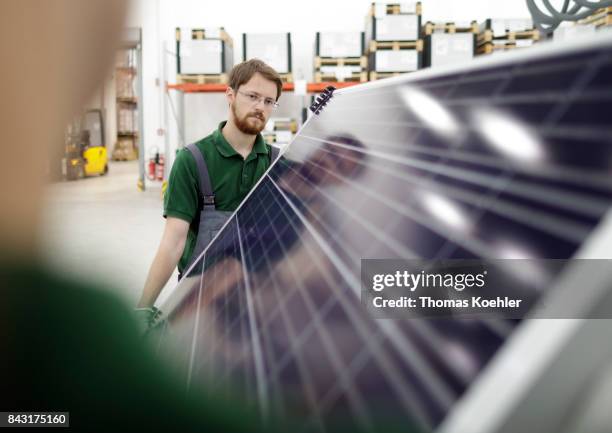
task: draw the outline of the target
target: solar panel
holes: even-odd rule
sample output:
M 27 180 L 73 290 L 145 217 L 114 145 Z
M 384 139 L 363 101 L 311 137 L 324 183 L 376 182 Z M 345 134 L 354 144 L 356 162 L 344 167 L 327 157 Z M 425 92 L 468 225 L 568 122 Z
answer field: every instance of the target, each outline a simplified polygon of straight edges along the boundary
M 521 322 L 494 318 L 385 320 L 373 319 L 360 305 L 360 265 L 363 258 L 440 259 L 568 259 L 576 254 L 609 211 L 612 198 L 612 42 L 610 38 L 565 47 L 544 46 L 476 62 L 461 68 L 442 68 L 337 91 L 321 113 L 310 118 L 275 165 L 268 172 L 162 306 L 168 321 L 159 346 L 179 364 L 187 386 L 202 383 L 212 392 L 221 391 L 248 398 L 263 415 L 298 420 L 303 431 L 321 431 L 342 422 L 345 427 L 365 428 L 392 423 L 430 428 L 439 426 Z M 549 286 L 560 274 L 545 273 Z

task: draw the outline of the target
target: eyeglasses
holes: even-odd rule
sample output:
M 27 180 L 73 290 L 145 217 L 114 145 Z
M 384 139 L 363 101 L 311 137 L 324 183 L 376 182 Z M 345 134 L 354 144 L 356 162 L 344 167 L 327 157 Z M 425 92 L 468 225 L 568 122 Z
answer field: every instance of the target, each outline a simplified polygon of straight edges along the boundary
M 245 97 L 254 105 L 258 103 L 263 100 L 264 106 L 267 109 L 274 109 L 278 108 L 279 104 L 274 99 L 266 97 L 261 96 L 255 93 L 249 92 L 243 92 L 238 90 L 237 93 L 239 93 Z

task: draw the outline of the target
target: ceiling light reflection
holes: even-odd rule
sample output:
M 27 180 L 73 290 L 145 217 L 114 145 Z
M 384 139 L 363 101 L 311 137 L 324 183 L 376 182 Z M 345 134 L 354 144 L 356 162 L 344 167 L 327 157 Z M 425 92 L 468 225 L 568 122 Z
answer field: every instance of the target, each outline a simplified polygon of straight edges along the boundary
M 438 101 L 427 93 L 413 87 L 408 87 L 401 90 L 401 96 L 403 101 L 419 119 L 434 131 L 448 139 L 457 139 L 460 135 L 462 129 L 457 121 L 445 107 Z

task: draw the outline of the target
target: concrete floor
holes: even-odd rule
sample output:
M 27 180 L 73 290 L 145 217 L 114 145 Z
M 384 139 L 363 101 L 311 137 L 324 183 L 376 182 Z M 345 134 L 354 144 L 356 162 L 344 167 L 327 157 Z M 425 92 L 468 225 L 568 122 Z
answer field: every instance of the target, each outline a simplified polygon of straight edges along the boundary
M 147 189 L 144 193 L 137 190 L 138 162 L 111 162 L 108 176 L 86 178 L 78 181 L 50 184 L 42 234 L 47 260 L 55 268 L 78 277 L 101 282 L 131 305 L 135 305 L 141 293 L 150 266 L 160 241 L 165 221 L 162 216 L 161 182 L 147 182 Z M 167 293 L 168 289 L 176 284 L 176 271 L 160 297 Z

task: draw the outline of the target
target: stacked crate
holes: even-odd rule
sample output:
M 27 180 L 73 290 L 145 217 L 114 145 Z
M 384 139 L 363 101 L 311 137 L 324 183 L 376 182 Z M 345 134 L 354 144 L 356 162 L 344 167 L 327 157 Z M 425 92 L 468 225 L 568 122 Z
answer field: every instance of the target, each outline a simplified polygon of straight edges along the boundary
M 117 53 L 115 66 L 116 100 L 117 130 L 117 137 L 112 154 L 112 159 L 118 161 L 123 161 L 134 160 L 138 158 L 138 119 L 139 111 L 136 87 L 137 77 L 138 72 L 137 69 L 136 54 L 135 50 L 121 50 Z
M 318 83 L 325 82 L 363 82 L 367 81 L 367 68 L 368 62 L 365 53 L 365 32 L 316 32 L 314 67 L 314 81 Z
M 420 37 L 421 33 L 421 16 L 422 10 L 420 2 L 405 2 L 403 3 L 372 3 L 370 12 L 366 19 L 366 42 L 369 58 L 370 79 L 374 80 L 403 73 L 416 71 L 422 67 L 423 41 Z
M 608 7 L 598 9 L 591 15 L 576 22 L 564 22 L 554 30 L 554 39 L 566 41 L 572 40 L 578 37 L 593 35 L 599 31 L 612 31 L 612 7 Z
M 289 83 L 293 82 L 292 67 L 292 54 L 291 33 L 245 34 L 243 36 L 243 61 L 255 58 L 260 59 L 273 68 L 278 72 L 284 82 Z
M 540 40 L 540 33 L 534 26 L 532 20 L 528 19 L 488 19 L 480 26 L 477 45 L 478 45 L 477 52 L 480 55 L 492 54 L 514 49 L 529 47 Z
M 472 59 L 476 53 L 477 36 L 479 29 L 478 23 L 475 21 L 468 23 L 438 23 L 428 22 L 423 27 L 424 49 L 424 56 L 423 63 L 425 67 L 434 67 L 458 64 Z
M 218 28 L 176 28 L 177 76 L 177 83 L 189 83 L 204 84 L 209 83 L 224 84 L 228 83 L 228 74 L 233 66 L 233 40 L 222 27 Z
M 298 127 L 297 120 L 292 118 L 270 118 L 262 134 L 266 142 L 271 145 L 275 145 L 278 147 L 282 147 L 290 143 L 297 132 Z
M 607 31 L 612 25 L 612 6 L 609 7 L 601 8 L 596 11 L 588 17 L 577 22 L 580 25 L 591 25 L 600 30 L 606 29 Z

